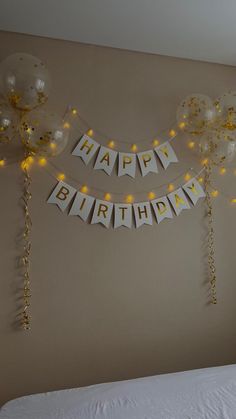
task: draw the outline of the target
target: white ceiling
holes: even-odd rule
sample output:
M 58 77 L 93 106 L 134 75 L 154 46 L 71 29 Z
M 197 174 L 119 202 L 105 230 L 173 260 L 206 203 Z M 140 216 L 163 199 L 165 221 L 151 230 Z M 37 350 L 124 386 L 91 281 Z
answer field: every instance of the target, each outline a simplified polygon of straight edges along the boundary
M 236 0 L 0 0 L 0 29 L 4 30 L 100 45 L 186 58 L 236 65 Z

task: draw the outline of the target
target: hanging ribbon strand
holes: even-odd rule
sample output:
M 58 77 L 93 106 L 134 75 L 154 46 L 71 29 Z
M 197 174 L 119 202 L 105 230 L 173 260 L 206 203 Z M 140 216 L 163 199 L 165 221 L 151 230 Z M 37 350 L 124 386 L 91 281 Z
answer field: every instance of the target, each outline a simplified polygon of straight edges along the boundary
M 22 200 L 23 200 L 24 220 L 25 218 L 23 238 L 24 242 L 24 253 L 22 259 L 23 264 L 24 268 L 23 281 L 23 309 L 21 315 L 21 323 L 24 330 L 30 330 L 30 316 L 29 311 L 31 294 L 30 287 L 30 265 L 31 243 L 30 237 L 31 233 L 32 223 L 29 210 L 29 202 L 32 196 L 30 190 L 31 182 L 32 180 L 28 170 L 29 164 L 27 160 L 30 157 L 27 157 L 22 163 L 21 167 L 22 167 L 24 175 L 24 186 Z
M 207 208 L 208 230 L 207 240 L 208 256 L 208 269 L 211 291 L 211 304 L 217 304 L 216 285 L 216 275 L 215 258 L 214 239 L 213 216 L 213 210 L 210 190 L 211 186 L 211 179 L 212 169 L 210 165 L 207 165 L 205 172 L 205 184 L 206 202 Z

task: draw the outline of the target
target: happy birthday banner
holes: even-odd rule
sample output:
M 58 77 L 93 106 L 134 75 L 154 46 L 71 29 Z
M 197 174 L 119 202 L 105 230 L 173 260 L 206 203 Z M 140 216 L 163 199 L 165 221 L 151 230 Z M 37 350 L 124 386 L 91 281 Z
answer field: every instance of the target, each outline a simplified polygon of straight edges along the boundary
M 146 176 L 149 172 L 158 173 L 158 168 L 156 156 L 157 156 L 164 169 L 167 169 L 170 164 L 178 162 L 177 157 L 172 147 L 168 141 L 165 142 L 151 150 L 151 149 L 138 153 L 118 152 L 101 145 L 92 138 L 86 134 L 84 134 L 79 141 L 72 153 L 72 154 L 81 158 L 83 162 L 87 165 L 95 155 L 97 152 L 97 156 L 94 165 L 94 170 L 103 170 L 106 174 L 111 175 L 118 157 L 118 176 L 128 175 L 133 178 L 135 178 L 136 168 L 136 162 L 138 161 L 142 176 Z
M 184 209 L 191 209 L 190 202 L 195 206 L 199 199 L 205 197 L 205 193 L 202 187 L 199 183 L 196 178 L 192 179 L 174 191 L 165 196 L 145 202 L 140 202 L 131 204 L 121 203 L 113 203 L 96 198 L 78 191 L 68 184 L 62 181 L 58 182 L 47 202 L 52 204 L 56 204 L 63 213 L 70 205 L 69 215 L 79 216 L 82 220 L 91 224 L 101 224 L 108 228 L 112 223 L 115 229 L 122 226 L 131 228 L 134 223 L 136 229 L 145 224 L 153 225 L 153 215 L 158 224 L 167 218 L 173 218 L 174 213 L 177 217 Z

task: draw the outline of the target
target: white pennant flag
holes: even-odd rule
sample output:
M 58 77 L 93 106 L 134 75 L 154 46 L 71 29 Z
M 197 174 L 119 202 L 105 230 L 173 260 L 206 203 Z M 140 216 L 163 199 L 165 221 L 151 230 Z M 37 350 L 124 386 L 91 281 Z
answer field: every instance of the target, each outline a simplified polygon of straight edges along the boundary
M 194 178 L 192 179 L 184 185 L 182 187 L 185 192 L 193 204 L 195 206 L 199 199 L 205 197 L 206 195 L 202 187 L 198 181 L 197 182 L 196 178 Z
M 149 202 L 141 202 L 139 203 L 135 203 L 133 204 L 135 219 L 136 225 L 136 229 L 144 224 L 152 225 L 152 216 L 150 204 Z
M 117 227 L 124 226 L 130 228 L 131 228 L 132 224 L 132 205 L 130 204 L 126 204 L 120 203 L 122 204 L 116 203 L 118 204 L 114 204 L 115 211 L 114 212 L 114 228 L 119 228 Z
M 98 149 L 99 148 L 99 144 L 90 137 L 88 135 L 84 134 L 79 141 L 72 153 L 72 155 L 79 156 L 84 162 L 87 165 Z
M 78 191 L 74 200 L 70 210 L 69 215 L 79 216 L 83 221 L 87 221 L 90 212 L 92 208 L 93 204 L 95 200 L 94 198 L 88 195 L 84 194 Z
M 173 214 L 168 200 L 166 196 L 164 196 L 162 197 L 151 201 L 151 203 L 153 208 L 158 224 L 163 220 L 166 218 L 173 218 Z
M 169 194 L 168 193 L 168 198 L 177 216 L 181 213 L 182 210 L 186 209 L 190 209 L 190 206 L 186 196 L 181 188 L 179 188 L 173 192 Z
M 95 205 L 95 209 L 94 207 L 93 214 L 91 224 L 95 224 L 100 223 L 104 225 L 107 229 L 109 227 L 112 214 L 113 207 L 113 203 L 111 203 L 107 201 L 99 200 L 97 198 Z
M 118 153 L 115 151 L 103 146 L 101 146 L 97 157 L 96 160 L 94 167 L 95 170 L 101 169 L 105 171 L 108 175 L 111 175 L 117 156 Z
M 132 153 L 127 153 L 119 152 L 118 174 L 118 176 L 128 175 L 134 178 L 135 177 L 136 165 L 136 154 Z
M 67 183 L 60 181 L 56 186 L 47 201 L 47 203 L 55 204 L 64 212 L 73 198 L 76 193 L 76 189 L 67 184 Z
M 137 154 L 139 162 L 142 175 L 142 176 L 146 176 L 149 172 L 158 173 L 158 171 L 156 159 L 153 151 L 151 150 L 146 150 L 148 151 L 141 152 Z
M 176 155 L 172 147 L 169 143 L 168 141 L 167 141 L 154 149 L 160 160 L 165 170 L 169 165 L 170 163 L 174 162 L 178 162 L 177 156 Z

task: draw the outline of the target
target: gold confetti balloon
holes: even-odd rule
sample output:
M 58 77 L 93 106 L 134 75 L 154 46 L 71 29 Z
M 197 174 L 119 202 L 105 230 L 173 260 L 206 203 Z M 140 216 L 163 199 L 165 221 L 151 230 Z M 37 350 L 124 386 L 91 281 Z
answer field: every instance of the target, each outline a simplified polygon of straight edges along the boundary
M 24 111 L 29 111 L 43 104 L 47 101 L 51 84 L 49 74 L 44 64 L 40 59 L 25 53 L 17 53 L 7 57 L 7 58 L 0 63 L 0 86 L 3 95 L 10 104 L 10 105 L 19 110 Z
M 0 104 L 0 143 L 7 143 L 11 141 L 14 136 L 15 136 L 19 121 L 17 113 L 12 109 L 12 108 L 5 104 Z
M 225 129 L 217 129 L 213 130 L 210 130 L 201 137 L 199 143 L 199 151 L 202 157 L 209 159 L 212 164 L 217 166 L 224 165 L 231 162 L 234 158 L 236 154 L 236 135 L 230 131 Z
M 224 94 L 219 98 L 216 100 L 215 105 L 217 111 L 218 121 L 218 125 L 229 130 L 236 130 L 236 91 L 229 91 Z
M 180 104 L 177 109 L 177 121 L 178 125 L 182 130 L 191 135 L 200 135 L 212 126 L 216 119 L 216 109 L 211 98 L 205 95 L 199 94 L 192 94 L 194 95 L 187 96 Z
M 62 152 L 66 146 L 68 141 L 68 129 L 64 128 L 63 121 L 60 117 L 55 114 L 49 113 L 42 110 L 35 110 L 31 112 L 26 114 L 21 120 L 20 129 L 20 133 L 22 141 L 25 147 L 34 154 L 41 156 L 50 157 L 56 156 Z

